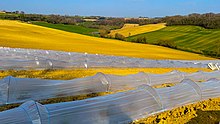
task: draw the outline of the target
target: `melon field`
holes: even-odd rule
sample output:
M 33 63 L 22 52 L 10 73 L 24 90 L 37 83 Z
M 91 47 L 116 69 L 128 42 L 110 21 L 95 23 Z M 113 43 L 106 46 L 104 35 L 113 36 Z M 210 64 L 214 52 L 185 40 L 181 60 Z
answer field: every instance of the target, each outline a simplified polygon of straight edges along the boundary
M 217 46 L 220 46 L 220 45 L 217 44 L 220 44 L 220 30 L 218 29 L 207 29 L 197 26 L 170 26 L 163 28 L 163 29 L 152 32 L 148 32 L 143 34 L 138 35 L 128 38 L 129 41 L 131 41 L 141 36 L 145 36 L 147 40 L 147 43 L 155 43 L 159 40 L 170 40 L 175 42 L 178 48 L 185 50 L 192 51 L 200 53 L 203 51 L 201 50 L 209 50 L 216 49 Z
M 88 36 L 54 29 L 48 28 L 20 22 L 16 21 L 0 20 L 0 46 L 8 47 L 25 48 L 41 49 L 52 50 L 69 51 L 74 52 L 86 52 L 94 54 L 98 53 L 99 54 L 122 56 L 135 57 L 153 59 L 170 59 L 193 60 L 204 60 L 211 59 L 213 58 L 206 57 L 201 55 L 172 49 L 164 47 L 152 45 L 142 44 L 138 44 L 110 39 L 106 39 Z
M 161 124 L 165 123 L 174 124 L 189 123 L 187 124 L 206 123 L 212 123 L 214 124 L 220 121 L 219 119 L 220 117 L 220 98 L 215 98 L 217 99 L 212 99 L 197 103 L 181 107 L 161 113 L 155 115 L 150 117 L 141 119 L 133 122 L 135 124 L 147 124 L 151 123 L 156 124 L 158 123 Z M 50 79 L 65 80 L 84 77 L 87 76 L 91 76 L 97 73 L 98 72 L 102 72 L 106 74 L 115 74 L 120 75 L 133 74 L 137 73 L 141 71 L 151 73 L 160 74 L 169 72 L 173 70 L 178 70 L 184 72 L 192 73 L 200 70 L 205 71 L 211 71 L 207 69 L 195 68 L 177 68 L 179 69 L 171 68 L 122 68 L 124 69 L 112 68 L 107 69 L 105 68 L 101 68 L 99 69 L 87 69 L 65 70 L 37 70 L 17 71 L 13 70 L 3 71 L 0 72 L 0 78 L 3 78 L 7 76 L 11 75 L 15 77 L 26 78 L 35 78 Z M 97 93 L 85 95 L 75 96 L 60 98 L 56 98 L 40 101 L 40 103 L 45 104 L 55 103 L 62 102 L 79 100 L 100 96 L 111 94 L 111 92 L 107 93 L 102 92 L 104 93 Z M 1 105 L 0 110 L 1 111 L 13 108 L 19 106 L 19 104 L 13 104 L 11 105 L 2 106 Z M 169 84 L 168 85 L 164 85 L 161 87 L 164 87 L 173 86 Z
M 158 24 L 151 24 L 140 26 L 139 26 L 135 24 L 125 24 L 125 26 L 123 28 L 115 30 L 112 30 L 110 34 L 109 35 L 113 37 L 114 37 L 116 33 L 118 33 L 126 37 L 132 36 L 144 33 L 149 32 L 155 31 L 161 29 L 165 27 L 165 23 L 162 23 Z

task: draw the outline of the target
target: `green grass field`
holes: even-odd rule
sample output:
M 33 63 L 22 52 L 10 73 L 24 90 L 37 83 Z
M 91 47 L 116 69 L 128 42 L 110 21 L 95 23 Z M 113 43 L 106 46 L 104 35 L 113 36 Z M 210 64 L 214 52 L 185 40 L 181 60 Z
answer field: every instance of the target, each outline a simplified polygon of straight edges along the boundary
M 201 52 L 201 50 L 210 50 L 216 47 L 216 42 L 219 42 L 220 44 L 220 30 L 218 29 L 207 29 L 197 26 L 170 26 L 163 28 L 163 29 L 152 32 L 150 32 L 138 35 L 128 38 L 129 41 L 138 37 L 139 36 L 146 36 L 147 40 L 147 42 L 152 43 L 154 43 L 158 41 L 159 40 L 170 40 L 175 41 L 176 45 L 180 48 L 184 50 L 188 50 L 196 52 Z
M 98 36 L 93 33 L 98 32 L 98 29 L 88 28 L 82 26 L 74 25 L 57 24 L 55 24 L 44 22 L 39 22 L 35 21 L 37 22 L 32 22 L 33 24 L 46 27 L 50 28 L 57 29 L 69 32 L 77 33 L 86 35 L 95 36 L 93 35 Z

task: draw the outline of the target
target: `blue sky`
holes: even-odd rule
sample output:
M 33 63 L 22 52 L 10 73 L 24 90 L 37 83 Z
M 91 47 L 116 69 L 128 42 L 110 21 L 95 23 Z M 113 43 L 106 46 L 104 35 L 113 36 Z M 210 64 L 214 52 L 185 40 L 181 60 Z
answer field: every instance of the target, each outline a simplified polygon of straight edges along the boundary
M 97 15 L 104 16 L 125 17 L 137 17 L 141 16 L 152 17 L 158 17 L 170 15 L 185 15 L 191 13 L 205 13 L 209 12 L 220 13 L 220 0 L 0 0 L 0 10 L 6 10 L 10 11 L 21 10 L 25 11 L 27 13 L 53 14 L 70 15 L 80 15 L 84 16 Z

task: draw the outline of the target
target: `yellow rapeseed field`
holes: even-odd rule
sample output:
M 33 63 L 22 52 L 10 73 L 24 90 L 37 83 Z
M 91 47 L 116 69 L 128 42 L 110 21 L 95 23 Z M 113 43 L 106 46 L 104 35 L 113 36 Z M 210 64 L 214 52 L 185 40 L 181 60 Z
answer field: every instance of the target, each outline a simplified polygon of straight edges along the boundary
M 110 34 L 113 38 L 114 37 L 116 33 L 122 34 L 123 36 L 127 37 L 136 35 L 144 33 L 149 32 L 155 31 L 163 28 L 166 27 L 165 24 L 166 23 L 162 23 L 158 24 L 151 24 L 140 26 L 139 26 L 132 24 L 128 25 L 130 24 L 126 24 L 123 28 L 115 30 L 112 30 Z
M 211 58 L 205 57 L 201 55 L 181 51 L 153 45 L 141 44 L 132 43 L 120 41 L 118 40 L 106 39 L 94 37 L 73 33 L 63 31 L 34 25 L 20 22 L 16 21 L 0 20 L 0 46 L 10 47 L 23 48 L 45 49 L 52 50 L 68 51 L 77 52 L 85 52 L 94 54 L 99 53 L 97 54 L 102 54 L 122 56 L 137 57 L 141 58 L 158 59 L 174 59 L 191 60 L 195 59 L 202 60 L 213 59 Z M 164 24 L 158 24 L 158 27 L 162 28 Z

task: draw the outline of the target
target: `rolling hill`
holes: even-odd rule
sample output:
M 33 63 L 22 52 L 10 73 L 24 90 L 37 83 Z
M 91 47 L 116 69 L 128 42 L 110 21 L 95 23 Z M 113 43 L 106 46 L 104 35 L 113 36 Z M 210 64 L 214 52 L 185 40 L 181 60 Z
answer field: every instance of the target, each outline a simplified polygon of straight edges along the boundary
M 126 37 L 132 36 L 144 33 L 149 32 L 155 31 L 161 29 L 165 27 L 165 23 L 161 23 L 159 24 L 151 24 L 140 26 L 139 26 L 135 24 L 125 24 L 123 28 L 115 30 L 112 30 L 110 34 L 109 35 L 113 37 L 114 37 L 116 33 L 118 33 Z
M 72 25 L 58 24 L 53 24 L 45 22 L 38 22 L 36 21 L 31 23 L 33 24 L 46 27 L 50 28 L 57 29 L 69 32 L 77 33 L 87 35 L 94 36 L 94 33 L 98 32 L 98 29 L 88 28 L 76 25 Z
M 63 31 L 29 24 L 16 21 L 0 20 L 0 46 L 8 47 L 27 48 L 39 49 L 58 50 L 63 51 L 82 52 L 86 52 L 96 54 L 96 53 L 101 54 L 124 56 L 144 58 L 153 59 L 180 59 L 185 60 L 200 59 L 213 59 L 206 57 L 200 55 L 176 50 L 158 46 L 152 45 L 142 44 L 138 44 L 116 40 L 99 38 L 73 33 Z
M 217 43 L 220 44 L 220 30 L 218 29 L 207 29 L 197 26 L 170 26 L 163 28 L 163 29 L 152 32 L 150 32 L 143 34 L 137 35 L 129 38 L 130 41 L 140 36 L 144 36 L 147 38 L 147 42 L 150 43 L 154 43 L 158 41 L 159 40 L 171 40 L 175 42 L 177 46 L 185 50 L 195 51 L 196 52 L 200 52 L 203 50 L 211 50 L 215 48 L 216 48 Z

